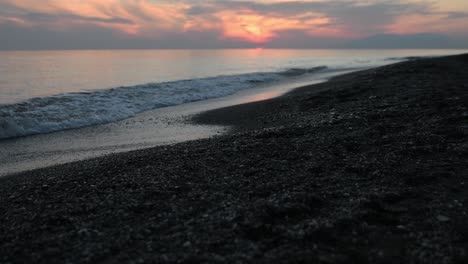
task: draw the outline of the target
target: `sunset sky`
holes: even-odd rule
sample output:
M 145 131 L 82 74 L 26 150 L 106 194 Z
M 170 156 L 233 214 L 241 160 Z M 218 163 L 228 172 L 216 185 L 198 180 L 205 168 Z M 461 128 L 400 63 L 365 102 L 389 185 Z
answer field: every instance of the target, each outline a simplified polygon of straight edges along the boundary
M 310 47 L 341 43 L 378 34 L 402 34 L 409 35 L 421 33 L 441 34 L 456 39 L 468 39 L 468 0 L 317 0 L 303 1 L 273 0 L 241 1 L 231 0 L 219 1 L 184 0 L 175 1 L 143 0 L 0 0 L 0 33 L 2 37 L 0 49 L 27 48 L 72 48 L 165 47 L 185 48 L 216 47 L 297 46 Z

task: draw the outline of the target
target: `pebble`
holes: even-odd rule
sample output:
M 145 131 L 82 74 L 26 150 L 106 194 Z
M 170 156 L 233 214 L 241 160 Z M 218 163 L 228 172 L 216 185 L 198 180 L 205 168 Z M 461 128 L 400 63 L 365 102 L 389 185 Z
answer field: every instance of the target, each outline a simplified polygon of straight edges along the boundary
M 430 220 L 446 227 L 453 222 L 466 221 L 466 200 L 462 192 L 454 193 L 448 188 L 436 188 L 441 183 L 460 188 L 466 186 L 464 178 L 435 179 L 423 177 L 416 183 L 406 180 L 418 175 L 431 175 L 434 166 L 450 172 L 464 170 L 462 157 L 456 155 L 467 148 L 461 144 L 454 150 L 443 149 L 464 139 L 439 140 L 437 136 L 459 125 L 450 123 L 442 130 L 436 125 L 452 112 L 429 115 L 432 95 L 422 101 L 411 110 L 410 117 L 405 117 L 406 112 L 388 101 L 388 115 L 380 115 L 382 100 L 390 97 L 379 94 L 379 100 L 372 104 L 356 95 L 357 101 L 348 102 L 343 106 L 328 101 L 322 108 L 305 109 L 298 114 L 305 121 L 297 121 L 295 117 L 284 120 L 286 125 L 278 129 L 258 130 L 212 139 L 192 142 L 130 154 L 115 155 L 110 158 L 41 170 L 32 174 L 40 176 L 0 185 L 1 215 L 0 247 L 5 254 L 0 254 L 0 262 L 22 262 L 26 248 L 34 260 L 76 263 L 73 252 L 83 254 L 87 262 L 115 257 L 115 243 L 146 243 L 150 249 L 122 247 L 118 257 L 133 256 L 133 262 L 139 261 L 139 257 L 150 262 L 281 262 L 303 261 L 356 262 L 356 258 L 378 262 L 377 255 L 385 257 L 381 262 L 436 263 L 448 262 L 453 258 L 465 259 L 462 243 L 447 243 L 448 234 L 442 236 L 430 225 L 420 224 L 421 209 L 436 210 L 445 204 L 445 208 L 429 216 Z M 47 181 L 55 189 L 36 192 L 44 183 L 40 179 L 52 174 L 67 181 Z M 330 119 L 328 102 L 336 107 L 334 119 L 341 118 L 336 127 L 321 127 Z M 355 152 L 343 152 L 343 145 L 363 145 Z M 82 170 L 86 173 L 73 182 L 67 174 Z M 43 249 L 56 246 L 62 251 L 52 255 Z M 359 113 L 363 120 L 348 120 L 352 112 Z M 407 144 L 410 140 L 421 149 L 409 149 Z M 343 170 L 348 167 L 365 168 L 357 172 Z M 367 207 L 366 200 L 374 200 L 376 207 Z M 457 197 L 459 200 L 442 200 L 438 197 Z M 16 201 L 5 200 L 9 196 L 14 196 Z M 390 140 L 380 141 L 386 134 Z M 397 95 L 394 103 L 401 103 Z M 102 230 L 100 237 L 95 230 Z M 319 197 L 318 201 L 308 194 Z
M 191 246 L 191 242 L 190 241 L 186 241 L 183 245 L 183 247 L 190 247 Z
M 446 222 L 450 221 L 450 218 L 446 216 L 442 215 L 439 215 L 436 217 L 438 221 L 442 222 Z

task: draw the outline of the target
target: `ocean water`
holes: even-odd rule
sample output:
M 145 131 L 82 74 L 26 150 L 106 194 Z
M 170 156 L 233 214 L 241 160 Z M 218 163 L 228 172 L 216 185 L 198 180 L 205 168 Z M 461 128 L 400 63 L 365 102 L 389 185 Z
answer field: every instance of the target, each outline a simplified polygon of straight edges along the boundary
M 463 53 L 467 50 L 273 50 L 253 49 L 251 50 L 131 50 L 67 51 L 0 51 L 0 139 L 4 139 L 109 123 L 129 118 L 148 110 L 230 95 L 239 91 L 290 80 L 303 76 L 349 69 L 363 69 L 398 62 L 414 57 L 437 56 Z

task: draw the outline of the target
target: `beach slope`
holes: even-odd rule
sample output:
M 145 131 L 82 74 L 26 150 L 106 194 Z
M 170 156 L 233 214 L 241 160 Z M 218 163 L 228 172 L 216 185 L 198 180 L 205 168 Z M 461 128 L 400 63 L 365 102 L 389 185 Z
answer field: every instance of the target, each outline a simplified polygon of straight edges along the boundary
M 468 55 L 416 60 L 336 77 L 325 83 L 301 88 L 276 99 L 214 110 L 194 117 L 194 122 L 233 126 L 230 134 L 207 139 L 106 156 L 101 158 L 67 164 L 0 178 L 0 263 L 218 263 L 231 262 L 270 263 L 466 263 L 468 259 L 468 191 Z

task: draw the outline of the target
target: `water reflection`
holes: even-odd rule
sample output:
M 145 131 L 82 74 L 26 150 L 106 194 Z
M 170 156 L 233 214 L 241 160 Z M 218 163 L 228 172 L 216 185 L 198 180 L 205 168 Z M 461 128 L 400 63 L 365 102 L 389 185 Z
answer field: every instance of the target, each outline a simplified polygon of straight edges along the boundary
M 255 102 L 259 101 L 266 100 L 277 97 L 281 96 L 284 92 L 285 91 L 277 90 L 273 90 L 271 91 L 265 91 L 260 93 L 247 96 L 242 98 L 243 100 L 239 102 L 242 103 L 246 103 Z
M 186 79 L 257 72 L 279 71 L 288 68 L 314 67 L 324 65 L 332 67 L 347 65 L 363 67 L 381 63 L 384 58 L 395 57 L 453 54 L 467 52 L 463 50 L 309 50 L 291 50 L 249 49 L 247 50 L 115 50 L 65 51 L 0 51 L 0 104 L 11 103 L 34 97 L 49 96 L 55 94 L 142 84 L 153 82 L 162 82 Z

